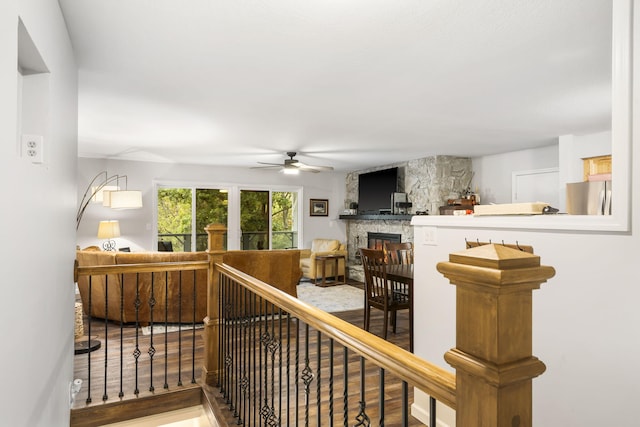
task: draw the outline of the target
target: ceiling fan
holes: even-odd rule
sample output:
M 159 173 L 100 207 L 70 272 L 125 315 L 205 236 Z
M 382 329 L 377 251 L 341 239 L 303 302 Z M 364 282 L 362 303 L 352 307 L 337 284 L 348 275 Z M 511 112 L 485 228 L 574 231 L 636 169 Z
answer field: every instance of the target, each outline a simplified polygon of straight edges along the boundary
M 284 163 L 274 163 L 258 162 L 258 163 L 266 166 L 253 167 L 252 169 L 279 169 L 286 174 L 296 174 L 300 171 L 317 173 L 320 172 L 333 170 L 333 167 L 329 166 L 318 166 L 305 164 L 294 158 L 297 153 L 292 151 L 286 153 L 289 158 L 284 160 Z

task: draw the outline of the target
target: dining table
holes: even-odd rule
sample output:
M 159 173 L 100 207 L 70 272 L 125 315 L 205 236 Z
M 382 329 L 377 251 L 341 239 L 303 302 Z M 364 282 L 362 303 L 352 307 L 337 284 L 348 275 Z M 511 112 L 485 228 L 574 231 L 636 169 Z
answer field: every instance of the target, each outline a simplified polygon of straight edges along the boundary
M 410 304 L 409 313 L 410 331 L 413 331 L 413 316 L 414 302 L 413 281 L 414 263 L 409 264 L 386 264 L 386 274 L 387 280 L 393 281 L 405 284 L 407 285 L 408 296 Z M 410 337 L 410 351 L 413 352 L 413 332 Z

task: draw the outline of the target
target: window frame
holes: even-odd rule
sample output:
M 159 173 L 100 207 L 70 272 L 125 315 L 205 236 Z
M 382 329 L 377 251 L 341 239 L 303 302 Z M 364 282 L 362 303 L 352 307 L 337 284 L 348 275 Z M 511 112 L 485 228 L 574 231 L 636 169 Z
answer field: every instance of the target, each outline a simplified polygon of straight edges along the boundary
M 269 204 L 273 192 L 288 192 L 297 193 L 298 201 L 296 220 L 300 228 L 297 233 L 297 247 L 301 248 L 304 241 L 303 218 L 303 208 L 300 204 L 304 195 L 302 186 L 277 185 L 259 185 L 226 183 L 170 180 L 154 180 L 152 197 L 153 205 L 152 238 L 151 247 L 156 248 L 158 243 L 158 212 L 157 208 L 158 200 L 157 194 L 160 188 L 187 188 L 192 190 L 192 197 L 195 197 L 195 189 L 211 189 L 226 190 L 228 194 L 227 219 L 227 250 L 241 250 L 240 210 L 240 196 L 241 190 L 256 191 L 269 191 Z M 192 204 L 192 216 L 195 212 L 196 205 Z M 268 226 L 271 233 L 271 218 Z M 271 239 L 268 247 L 271 248 Z

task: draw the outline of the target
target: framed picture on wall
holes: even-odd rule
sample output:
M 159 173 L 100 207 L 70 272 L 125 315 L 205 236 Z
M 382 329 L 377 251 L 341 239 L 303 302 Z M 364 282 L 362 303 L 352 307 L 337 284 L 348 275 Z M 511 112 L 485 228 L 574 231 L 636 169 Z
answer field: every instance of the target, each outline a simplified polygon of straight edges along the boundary
M 328 216 L 328 199 L 310 199 L 310 216 Z

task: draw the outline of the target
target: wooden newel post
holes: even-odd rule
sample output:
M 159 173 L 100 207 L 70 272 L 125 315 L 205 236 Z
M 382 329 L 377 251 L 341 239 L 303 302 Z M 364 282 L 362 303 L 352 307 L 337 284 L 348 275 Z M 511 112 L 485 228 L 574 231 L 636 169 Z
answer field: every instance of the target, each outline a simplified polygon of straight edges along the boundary
M 449 262 L 440 262 L 436 269 L 457 286 L 456 299 L 456 347 L 445 354 L 445 360 L 456 369 L 457 399 L 456 426 L 528 427 L 532 425 L 532 379 L 545 371 L 545 365 L 532 354 L 532 290 L 556 274 L 553 267 L 541 266 L 539 256 L 497 244 L 488 244 L 449 255 Z
M 224 235 L 227 229 L 225 225 L 221 224 L 209 224 L 204 228 L 208 235 L 208 241 L 207 250 L 209 262 L 208 275 L 207 308 L 207 315 L 204 320 L 204 339 L 205 353 L 203 369 L 203 381 L 209 385 L 215 385 L 218 379 L 219 357 L 218 349 L 219 327 L 219 310 L 218 301 L 219 287 L 218 276 L 215 266 L 216 263 L 222 262 L 224 252 Z

